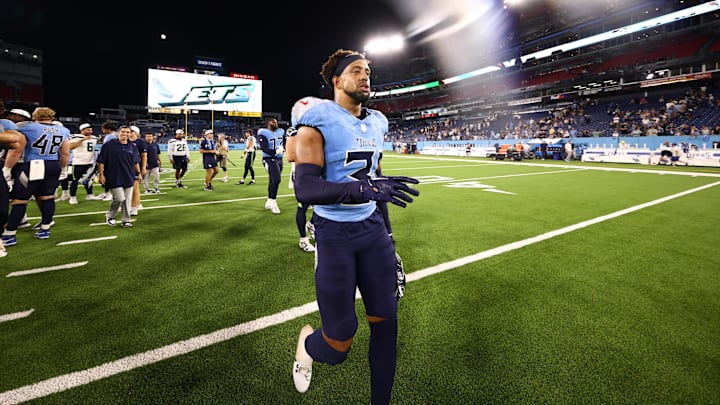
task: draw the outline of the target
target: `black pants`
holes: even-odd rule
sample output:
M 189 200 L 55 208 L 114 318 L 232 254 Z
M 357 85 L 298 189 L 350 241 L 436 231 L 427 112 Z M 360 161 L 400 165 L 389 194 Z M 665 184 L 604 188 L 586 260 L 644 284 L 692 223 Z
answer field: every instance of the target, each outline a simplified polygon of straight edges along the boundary
M 253 166 L 255 158 L 256 153 L 257 152 L 253 151 L 252 152 L 248 152 L 246 155 L 244 166 L 244 173 L 242 177 L 243 181 L 247 176 L 249 172 L 253 181 L 255 178 L 255 172 Z

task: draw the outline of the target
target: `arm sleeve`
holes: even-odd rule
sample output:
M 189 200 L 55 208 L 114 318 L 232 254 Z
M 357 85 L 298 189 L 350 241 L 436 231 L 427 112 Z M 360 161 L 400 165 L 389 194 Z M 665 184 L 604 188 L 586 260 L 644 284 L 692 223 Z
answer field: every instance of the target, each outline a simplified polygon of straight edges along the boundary
M 273 156 L 276 154 L 275 149 L 271 149 L 268 140 L 264 135 L 260 135 L 259 137 L 258 135 L 258 142 L 260 147 L 263 152 L 269 155 Z
M 296 198 L 301 202 L 312 205 L 321 205 L 339 203 L 357 203 L 364 202 L 360 188 L 360 182 L 356 181 L 343 183 L 329 182 L 322 177 L 323 173 L 323 169 L 318 165 L 304 163 L 295 165 L 295 174 L 296 178 L 295 189 Z

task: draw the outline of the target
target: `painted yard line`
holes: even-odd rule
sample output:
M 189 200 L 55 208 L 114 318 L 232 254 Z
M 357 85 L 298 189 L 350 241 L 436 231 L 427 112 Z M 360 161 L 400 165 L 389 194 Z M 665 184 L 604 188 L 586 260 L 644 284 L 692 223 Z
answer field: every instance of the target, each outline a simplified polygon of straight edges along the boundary
M 254 332 L 316 312 L 318 308 L 317 300 L 300 306 L 288 309 L 275 314 L 168 345 L 160 348 L 129 356 L 88 369 L 52 378 L 4 392 L 0 394 L 0 404 L 16 404 L 60 392 L 108 377 L 207 347 L 211 345 Z M 415 281 L 434 274 L 449 270 L 536 243 L 595 224 L 605 221 L 696 192 L 720 185 L 720 181 L 675 194 L 566 227 L 459 259 L 407 274 L 407 282 Z M 360 297 L 356 292 L 356 300 Z
M 116 239 L 117 237 L 115 234 L 114 236 L 100 237 L 98 238 L 86 239 L 69 241 L 57 243 L 57 246 L 71 245 L 74 244 L 87 243 L 106 240 Z
M 421 184 L 428 184 L 461 182 L 474 181 L 493 179 L 497 179 L 506 178 L 538 175 L 555 174 L 559 174 L 578 171 L 582 171 L 585 169 L 573 169 L 569 170 L 562 170 L 542 172 L 523 173 L 517 174 L 513 174 L 493 176 L 471 178 L 465 179 L 454 179 L 448 180 L 444 179 L 428 181 L 421 181 L 420 185 Z M 423 177 L 418 177 L 421 179 Z
M 5 277 L 21 276 L 30 274 L 34 274 L 46 272 L 50 271 L 63 270 L 72 268 L 79 267 L 86 265 L 88 261 L 83 262 L 69 263 L 69 264 L 40 268 L 28 270 L 20 271 L 10 273 Z
M 720 173 L 689 172 L 665 170 L 653 170 L 637 168 L 622 168 L 610 167 L 586 166 L 555 164 L 516 162 L 488 161 L 484 164 L 503 165 L 526 166 L 536 166 L 552 168 L 577 169 L 581 169 L 605 171 L 613 171 L 631 173 L 665 174 L 672 175 L 707 177 L 720 177 Z M 455 159 L 427 157 L 417 157 L 417 159 L 463 163 L 463 161 L 459 161 Z M 404 170 L 433 169 L 436 167 L 426 167 L 424 168 L 404 168 L 402 169 L 384 168 L 383 172 L 389 171 Z M 458 167 L 466 166 L 468 165 L 458 165 Z M 404 159 L 410 159 L 410 157 L 404 157 Z
M 10 321 L 27 317 L 35 310 L 33 309 L 32 309 L 24 311 L 2 315 L 0 315 L 0 323 Z
M 612 219 L 659 204 L 700 191 L 720 185 L 720 182 L 715 182 L 668 196 L 655 200 L 582 222 L 522 240 L 501 246 L 482 252 L 411 273 L 407 275 L 407 281 L 412 281 L 478 261 L 547 240 L 560 235 L 564 234 Z
M 16 404 L 60 392 L 118 374 L 207 347 L 211 345 L 286 322 L 319 310 L 316 301 L 281 312 L 203 335 L 110 362 L 88 369 L 44 380 L 37 383 L 0 393 L 0 404 Z

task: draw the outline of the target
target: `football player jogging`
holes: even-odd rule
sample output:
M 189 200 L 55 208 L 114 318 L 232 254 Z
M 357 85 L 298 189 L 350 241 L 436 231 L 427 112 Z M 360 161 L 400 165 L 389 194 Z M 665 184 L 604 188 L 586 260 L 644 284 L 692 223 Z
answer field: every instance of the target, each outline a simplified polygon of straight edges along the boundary
M 269 118 L 266 123 L 267 127 L 259 129 L 257 139 L 262 152 L 263 160 L 263 164 L 268 174 L 269 179 L 268 190 L 268 198 L 265 205 L 265 209 L 269 209 L 274 214 L 279 214 L 280 210 L 276 200 L 281 179 L 281 175 L 283 166 L 284 143 L 285 133 L 284 129 L 278 127 L 278 122 L 276 118 Z
M 184 138 L 184 130 L 178 129 L 176 132 L 176 139 L 168 141 L 168 152 L 170 163 L 175 170 L 176 188 L 182 188 L 184 187 L 181 180 L 187 171 L 190 160 L 189 148 L 187 142 Z
M 310 325 L 303 326 L 299 334 L 292 374 L 295 386 L 300 393 L 309 388 L 314 360 L 334 366 L 346 360 L 358 327 L 355 308 L 355 292 L 357 287 L 361 294 L 370 331 L 369 353 L 371 404 L 389 404 L 394 382 L 397 356 L 398 310 L 398 262 L 387 213 L 387 202 L 404 207 L 420 193 L 407 184 L 417 184 L 418 180 L 405 176 L 381 177 L 380 168 L 384 137 L 388 130 L 388 120 L 382 113 L 362 106 L 370 95 L 370 64 L 361 53 L 340 48 L 324 62 L 320 73 L 325 83 L 333 89 L 335 101 L 318 104 L 306 111 L 297 122 L 295 195 L 299 201 L 314 206 L 313 223 L 315 227 L 315 288 L 322 326 L 314 330 Z
M 218 163 L 216 156 L 218 152 L 213 130 L 208 129 L 204 133 L 204 138 L 200 141 L 199 150 L 202 155 L 203 162 L 203 166 L 205 170 L 205 184 L 204 191 L 213 191 L 212 180 L 219 172 Z
M 96 154 L 95 149 L 98 139 L 93 134 L 93 129 L 89 123 L 84 123 L 79 126 L 80 134 L 72 135 L 69 146 L 72 151 L 73 169 L 72 179 L 69 187 L 70 195 L 69 204 L 78 204 L 77 195 L 78 185 L 82 184 L 86 191 L 86 200 L 98 200 L 102 198 L 94 196 L 93 191 L 93 183 L 92 179 L 96 169 Z
M 5 230 L 2 235 L 2 241 L 5 246 L 11 246 L 16 244 L 16 232 L 27 210 L 27 203 L 31 196 L 35 196 L 41 212 L 41 223 L 40 228 L 33 236 L 38 239 L 48 239 L 50 235 L 50 228 L 55 211 L 55 195 L 61 173 L 67 166 L 69 162 L 69 145 L 70 131 L 60 124 L 52 123 L 55 119 L 55 111 L 47 107 L 37 107 L 31 116 L 35 122 L 28 122 L 18 127 L 18 131 L 23 135 L 19 140 L 19 146 L 23 149 L 14 149 L 9 152 L 5 163 L 6 167 L 12 167 L 23 154 L 24 158 L 23 166 L 14 183 L 14 191 L 10 216 Z

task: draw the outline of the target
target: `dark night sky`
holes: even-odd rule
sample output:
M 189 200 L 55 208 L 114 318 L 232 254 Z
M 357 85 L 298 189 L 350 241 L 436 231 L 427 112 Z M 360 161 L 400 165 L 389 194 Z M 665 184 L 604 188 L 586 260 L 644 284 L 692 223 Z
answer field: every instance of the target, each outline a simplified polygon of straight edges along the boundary
M 192 6 L 182 6 L 182 2 L 131 1 L 90 3 L 95 5 L 45 0 L 13 0 L 3 5 L 0 15 L 0 40 L 41 50 L 44 56 L 44 104 L 55 109 L 60 116 L 83 116 L 102 107 L 115 108 L 120 104 L 145 105 L 147 93 L 147 68 L 162 65 L 193 67 L 195 55 L 224 59 L 226 71 L 258 75 L 263 82 L 263 110 L 287 114 L 293 102 L 301 96 L 318 94 L 321 81 L 318 73 L 327 56 L 338 48 L 361 49 L 366 38 L 375 34 L 401 30 L 403 25 L 393 7 L 382 0 L 362 0 L 347 2 L 330 0 L 297 2 L 277 1 L 228 2 L 227 7 L 218 5 L 223 2 L 193 2 Z M 167 41 L 160 40 L 160 33 L 167 33 Z

